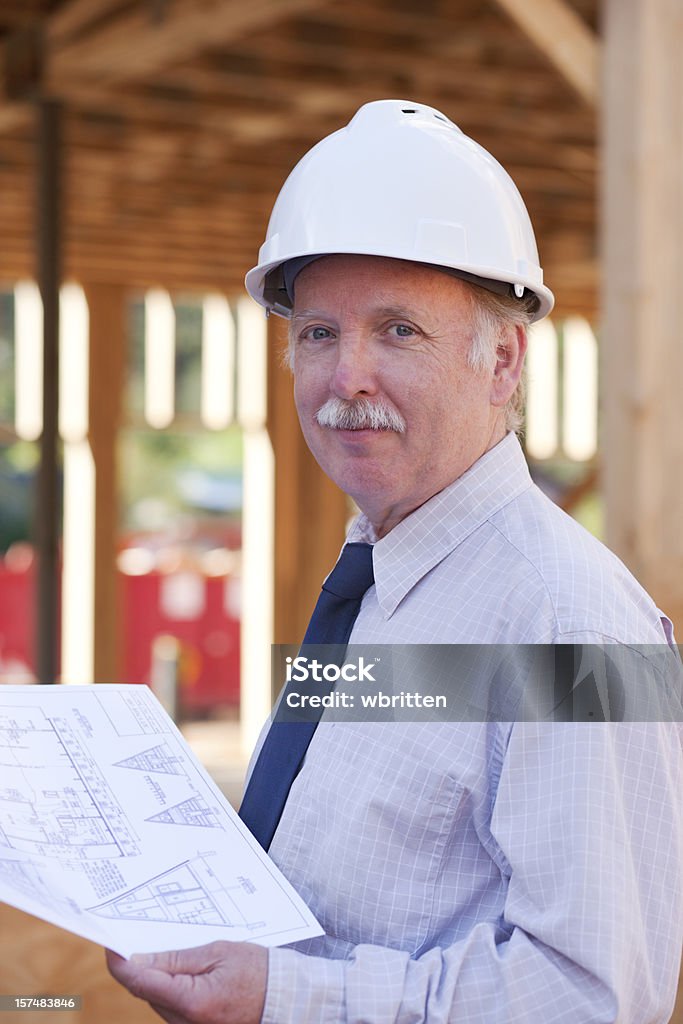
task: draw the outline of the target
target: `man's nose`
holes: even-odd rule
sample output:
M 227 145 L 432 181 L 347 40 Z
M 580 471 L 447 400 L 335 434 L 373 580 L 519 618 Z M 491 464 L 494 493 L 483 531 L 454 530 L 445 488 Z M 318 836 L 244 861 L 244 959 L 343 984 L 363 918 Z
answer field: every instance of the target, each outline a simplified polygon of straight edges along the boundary
M 336 360 L 330 384 L 330 390 L 337 397 L 348 400 L 359 396 L 374 395 L 377 391 L 376 367 L 371 345 L 361 336 L 341 338 L 336 348 Z

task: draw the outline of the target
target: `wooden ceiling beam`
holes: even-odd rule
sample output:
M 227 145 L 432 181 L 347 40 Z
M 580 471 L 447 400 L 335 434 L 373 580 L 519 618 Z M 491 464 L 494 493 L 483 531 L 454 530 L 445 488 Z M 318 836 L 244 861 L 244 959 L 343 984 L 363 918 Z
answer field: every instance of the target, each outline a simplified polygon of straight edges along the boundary
M 491 18 L 481 0 L 458 0 L 457 4 L 451 3 L 449 13 L 440 14 L 433 9 L 426 14 L 421 4 L 399 4 L 392 0 L 345 0 L 322 9 L 316 16 L 317 26 L 306 24 L 314 45 L 348 31 L 349 37 L 342 39 L 346 49 L 351 49 L 354 44 L 371 46 L 377 51 L 400 52 L 400 48 L 412 52 L 426 42 L 462 37 L 472 52 L 472 43 L 479 56 L 488 43 L 485 39 L 490 23 L 495 29 L 495 20 Z M 294 34 L 300 31 L 295 23 L 292 27 Z
M 0 26 L 6 26 L 13 30 L 33 25 L 46 13 L 47 5 L 47 0 L 4 0 L 0 6 Z
M 359 104 L 385 96 L 412 96 L 442 109 L 508 167 L 519 184 L 537 228 L 547 278 L 564 309 L 585 310 L 595 305 L 595 110 L 591 103 L 578 103 L 539 42 L 533 51 L 530 31 L 515 31 L 501 12 L 515 0 L 425 0 L 424 7 L 395 0 L 248 0 L 179 0 L 25 0 L 43 4 L 49 89 L 65 103 L 65 264 L 71 278 L 121 283 L 130 289 L 155 286 L 199 291 L 216 287 L 242 292 L 242 276 L 255 255 L 274 196 L 288 170 L 315 140 L 346 123 Z M 0 103 L 0 131 L 20 112 L 17 131 L 0 136 L 0 280 L 32 269 L 35 157 L 31 105 L 23 101 L 13 109 Z M 546 26 L 558 8 L 556 0 L 516 0 L 519 6 L 533 9 Z M 559 7 L 592 18 L 592 0 L 564 0 Z M 555 29 L 558 40 L 566 42 L 567 32 Z M 562 238 L 569 223 L 576 237 Z
M 162 18 L 154 18 L 151 5 L 137 4 L 113 19 L 97 25 L 81 37 L 67 40 L 47 53 L 47 83 L 58 88 L 60 83 L 69 78 L 93 78 L 112 82 L 137 81 L 148 78 L 169 65 L 187 60 L 208 48 L 214 48 L 238 41 L 242 36 L 266 25 L 271 29 L 280 22 L 303 12 L 315 11 L 330 0 L 233 0 L 177 0 L 165 9 Z M 80 6 L 85 0 L 74 0 Z
M 215 103 L 223 96 L 258 96 L 260 100 L 282 102 L 283 95 L 288 95 L 300 110 L 325 110 L 330 97 L 335 107 L 349 109 L 354 95 L 375 96 L 413 94 L 427 81 L 431 81 L 431 91 L 468 89 L 471 103 L 510 99 L 518 103 L 548 104 L 548 73 L 544 71 L 521 78 L 512 77 L 506 68 L 492 68 L 479 81 L 476 74 L 481 69 L 470 63 L 449 67 L 446 81 L 443 72 L 444 62 L 435 66 L 434 56 L 428 52 L 412 55 L 409 76 L 397 72 L 396 54 L 358 50 L 345 54 L 338 46 L 328 46 L 320 52 L 308 51 L 303 46 L 287 53 L 289 60 L 279 57 L 269 62 L 267 74 L 263 74 L 254 52 L 254 68 L 222 66 L 216 61 L 185 65 L 165 72 L 156 80 L 158 84 L 185 90 L 189 94 Z M 472 82 L 476 82 L 476 92 L 471 96 Z M 343 96 L 351 97 L 343 103 Z
M 196 138 L 204 131 L 206 139 L 213 136 L 239 144 L 259 144 L 266 140 L 282 138 L 283 129 L 289 127 L 295 137 L 301 126 L 286 115 L 297 113 L 287 105 L 291 94 L 286 89 L 274 90 L 260 110 L 245 109 L 240 103 L 240 94 L 212 99 L 201 96 L 172 97 L 155 88 L 130 91 L 125 87 L 118 89 L 98 83 L 92 85 L 80 80 L 65 80 L 51 92 L 64 100 L 74 119 L 97 115 L 102 117 L 101 133 L 110 133 L 117 144 L 119 134 L 128 132 L 131 125 L 141 132 L 157 130 L 168 136 L 188 133 Z M 89 130 L 93 135 L 98 127 L 90 123 Z M 253 100 L 253 89 L 250 97 L 246 91 L 242 95 Z M 0 107 L 0 126 L 3 111 Z
M 280 137 L 269 144 L 267 162 L 260 147 L 244 146 L 236 150 L 227 139 L 207 131 L 205 123 L 177 126 L 174 131 L 164 131 L 163 126 L 136 120 L 110 130 L 105 123 L 99 128 L 80 115 L 70 115 L 65 128 L 65 138 L 68 143 L 67 168 L 77 183 L 85 173 L 91 182 L 102 188 L 114 181 L 124 188 L 146 187 L 150 182 L 165 178 L 172 179 L 183 187 L 192 186 L 200 196 L 209 187 L 230 193 L 239 187 L 249 191 L 256 185 L 265 192 L 277 188 L 288 168 L 306 148 L 308 140 L 284 140 Z M 495 131 L 495 122 L 481 116 L 488 112 L 482 107 L 478 113 L 479 120 L 472 133 L 515 174 L 517 168 L 542 191 L 559 183 L 581 195 L 592 194 L 595 187 L 596 163 L 594 151 L 585 143 L 566 141 L 550 145 L 540 136 L 531 135 L 521 138 L 518 133 L 524 118 L 510 117 L 502 130 Z M 0 178 L 29 173 L 35 162 L 35 152 L 30 139 L 0 141 Z M 311 119 L 315 125 L 312 142 L 317 134 L 317 119 Z
M 309 87 L 306 75 L 301 75 L 300 86 L 266 80 L 262 87 L 263 101 L 260 111 L 251 109 L 256 83 L 248 76 L 233 79 L 224 99 L 215 96 L 211 99 L 199 93 L 193 98 L 179 100 L 144 92 L 132 94 L 123 89 L 115 93 L 106 88 L 73 82 L 63 85 L 59 93 L 80 116 L 101 113 L 103 118 L 102 131 L 110 133 L 113 139 L 131 123 L 140 131 L 155 130 L 175 134 L 187 133 L 225 139 L 242 147 L 286 146 L 296 159 L 314 140 L 344 124 L 359 105 L 371 99 L 396 93 L 391 85 L 378 78 L 374 88 L 360 77 L 358 84 Z M 584 112 L 576 110 L 559 111 L 555 105 L 543 107 L 508 101 L 505 105 L 505 132 L 512 139 L 535 139 L 545 144 L 549 141 L 561 143 L 568 138 L 590 149 L 593 125 Z M 466 75 L 454 74 L 434 96 L 423 86 L 412 89 L 427 101 L 439 104 L 467 131 L 474 133 L 474 126 L 488 127 L 496 139 L 501 139 L 501 101 L 487 95 L 467 96 Z M 122 119 L 120 125 L 107 123 L 108 113 L 115 111 Z
M 92 83 L 66 77 L 54 90 L 73 111 L 100 113 L 107 123 L 101 128 L 115 136 L 131 121 L 145 131 L 157 126 L 161 132 L 203 131 L 207 137 L 220 135 L 240 145 L 269 146 L 301 137 L 301 152 L 310 141 L 344 122 L 357 105 L 377 96 L 397 93 L 390 69 L 396 67 L 395 54 L 378 54 L 369 74 L 361 69 L 369 66 L 366 53 L 348 52 L 348 66 L 342 72 L 343 51 L 332 45 L 315 58 L 311 53 L 309 64 L 300 62 L 305 49 L 282 47 L 279 41 L 275 47 L 278 72 L 270 64 L 264 73 L 231 70 L 229 58 L 224 72 L 214 63 L 169 69 L 141 88 Z M 446 77 L 428 53 L 410 60 L 415 84 L 408 90 L 442 105 L 467 131 L 470 124 L 490 124 L 497 138 L 500 134 L 501 104 L 505 107 L 506 129 L 523 137 L 584 139 L 589 146 L 595 129 L 583 110 L 567 109 L 559 116 L 545 75 L 511 76 L 507 70 L 493 68 L 485 76 L 477 75 L 477 69 L 469 65 L 455 65 Z M 523 90 L 511 89 L 510 81 L 526 81 Z M 331 66 L 337 66 L 338 83 L 329 80 Z M 250 54 L 254 54 L 254 71 L 259 69 L 252 39 Z M 253 109 L 257 97 L 261 107 Z M 472 83 L 478 83 L 473 96 Z
M 565 80 L 588 105 L 594 108 L 597 104 L 599 93 L 599 67 L 600 45 L 595 34 L 566 0 L 494 0 L 498 5 L 513 21 L 561 74 Z
M 396 83 L 395 89 L 411 92 L 427 70 L 439 91 L 459 85 L 467 88 L 467 98 L 475 104 L 478 98 L 506 99 L 546 106 L 557 102 L 553 71 L 542 61 L 529 61 L 528 46 L 516 59 L 494 62 L 490 60 L 491 39 L 489 35 L 479 35 L 479 52 L 462 51 L 459 25 L 453 21 L 448 32 L 432 34 L 411 47 L 409 60 L 400 60 L 400 52 L 390 46 L 382 48 L 356 32 L 352 46 L 347 44 L 343 33 L 330 31 L 315 39 L 283 33 L 252 36 L 245 40 L 237 52 L 207 53 L 202 60 L 170 69 L 171 81 L 217 94 L 245 83 L 258 91 L 266 69 L 268 84 L 283 80 L 288 91 L 298 82 L 306 82 L 306 92 L 315 91 L 316 85 L 373 86 L 373 82 Z M 498 17 L 499 50 L 504 51 L 510 34 L 504 22 Z M 319 18 L 339 17 L 340 9 L 333 7 L 320 12 Z M 520 75 L 511 74 L 511 62 L 520 64 Z M 421 18 L 424 24 L 431 24 L 430 19 Z
M 68 0 L 62 3 L 52 13 L 46 23 L 46 43 L 51 48 L 61 45 L 87 32 L 94 24 L 101 23 L 115 15 L 117 11 L 122 5 L 122 0 Z
M 232 255 L 244 264 L 250 263 L 255 254 L 265 228 L 266 217 L 255 215 L 248 219 L 223 217 L 218 225 L 211 227 L 208 219 L 193 224 L 188 221 L 174 222 L 156 228 L 150 227 L 150 218 L 123 218 L 114 231 L 109 223 L 101 227 L 95 220 L 72 225 L 65 238 L 65 249 L 102 250 L 103 260 L 116 253 L 126 253 L 132 259 L 152 259 L 152 264 L 163 267 L 173 254 L 184 253 L 187 257 L 202 260 L 213 254 L 223 263 Z M 581 263 L 588 258 L 595 259 L 594 247 L 587 243 L 578 251 L 568 250 L 555 242 L 554 234 L 562 235 L 556 223 L 544 224 L 542 254 L 544 264 Z M 31 232 L 27 230 L 27 213 L 13 217 L 4 217 L 3 249 L 0 255 L 0 265 L 6 255 L 12 239 L 26 237 L 29 245 Z M 576 227 L 583 231 L 586 227 L 579 216 Z M 102 246 L 103 230 L 106 238 L 107 246 Z

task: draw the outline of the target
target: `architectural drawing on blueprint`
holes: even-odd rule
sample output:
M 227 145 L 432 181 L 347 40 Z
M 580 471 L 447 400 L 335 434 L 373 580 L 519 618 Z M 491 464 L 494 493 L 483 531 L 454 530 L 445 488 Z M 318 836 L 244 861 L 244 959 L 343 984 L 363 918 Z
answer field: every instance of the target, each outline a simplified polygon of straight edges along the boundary
M 201 796 L 197 795 L 189 798 L 173 806 L 146 818 L 145 821 L 166 824 L 178 824 L 221 829 L 225 828 L 220 819 L 220 810 L 216 807 L 211 807 Z
M 100 905 L 88 908 L 91 912 L 104 917 L 131 920 L 157 922 L 163 921 L 199 925 L 218 925 L 228 928 L 237 926 L 250 929 L 263 928 L 264 921 L 249 920 L 250 900 L 256 890 L 249 878 L 237 877 L 234 886 L 225 886 L 213 872 L 206 859 L 211 854 L 203 853 L 176 866 Z
M 140 852 L 138 839 L 126 815 L 98 766 L 84 748 L 67 721 L 60 717 L 48 717 L 39 707 L 3 705 L 0 693 L 0 845 L 29 853 L 53 856 L 61 860 L 113 858 L 135 856 Z
M 120 761 L 115 762 L 114 766 L 133 770 L 175 775 L 187 775 L 181 756 L 174 755 L 166 742 L 162 743 Z
M 73 909 L 77 906 L 73 901 L 57 897 L 46 882 L 43 872 L 39 871 L 34 865 L 29 862 L 2 858 L 0 862 L 0 879 L 17 891 L 33 899 L 40 899 L 45 905 L 60 908 L 67 904 Z
M 169 732 L 169 722 L 165 713 L 155 700 L 150 701 L 147 687 L 134 685 L 127 688 L 122 687 L 117 690 L 109 687 L 105 698 L 94 694 L 103 715 L 108 719 L 112 732 L 120 737 L 140 736 L 147 735 L 156 737 Z

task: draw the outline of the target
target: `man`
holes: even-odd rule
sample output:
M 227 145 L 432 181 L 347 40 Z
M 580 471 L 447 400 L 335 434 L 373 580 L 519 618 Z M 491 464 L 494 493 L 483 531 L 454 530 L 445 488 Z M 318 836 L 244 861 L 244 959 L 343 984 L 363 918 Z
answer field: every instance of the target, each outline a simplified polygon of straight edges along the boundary
M 601 724 L 496 721 L 334 723 L 322 720 L 273 820 L 270 854 L 318 916 L 326 935 L 291 948 L 263 951 L 252 945 L 222 943 L 129 963 L 110 955 L 113 974 L 169 1021 L 364 1024 L 474 1022 L 664 1022 L 672 1010 L 680 955 L 683 915 L 680 728 L 673 722 Z M 297 409 L 306 441 L 322 467 L 362 509 L 345 546 L 372 545 L 373 582 L 366 591 L 349 639 L 355 644 L 572 644 L 673 645 L 671 625 L 616 558 L 542 496 L 531 482 L 515 433 L 527 325 L 552 309 L 523 202 L 503 169 L 438 111 L 413 103 L 386 101 L 363 107 L 349 125 L 312 149 L 290 176 L 275 206 L 259 265 L 246 277 L 249 292 L 268 309 L 291 318 L 290 353 Z M 256 762 L 242 812 L 249 824 L 265 800 L 272 729 Z

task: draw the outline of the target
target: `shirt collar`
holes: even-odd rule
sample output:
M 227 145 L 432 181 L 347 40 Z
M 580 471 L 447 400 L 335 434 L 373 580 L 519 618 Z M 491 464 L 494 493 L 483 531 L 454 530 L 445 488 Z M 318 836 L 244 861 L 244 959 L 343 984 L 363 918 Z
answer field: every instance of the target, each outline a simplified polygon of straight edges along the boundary
M 378 540 L 368 519 L 362 514 L 352 524 L 347 540 L 374 543 L 373 560 L 377 599 L 385 618 L 389 618 L 416 583 L 449 554 L 475 530 L 503 507 L 533 484 L 519 441 L 513 433 L 508 433 L 504 439 L 487 452 L 462 475 L 400 522 L 382 539 Z

